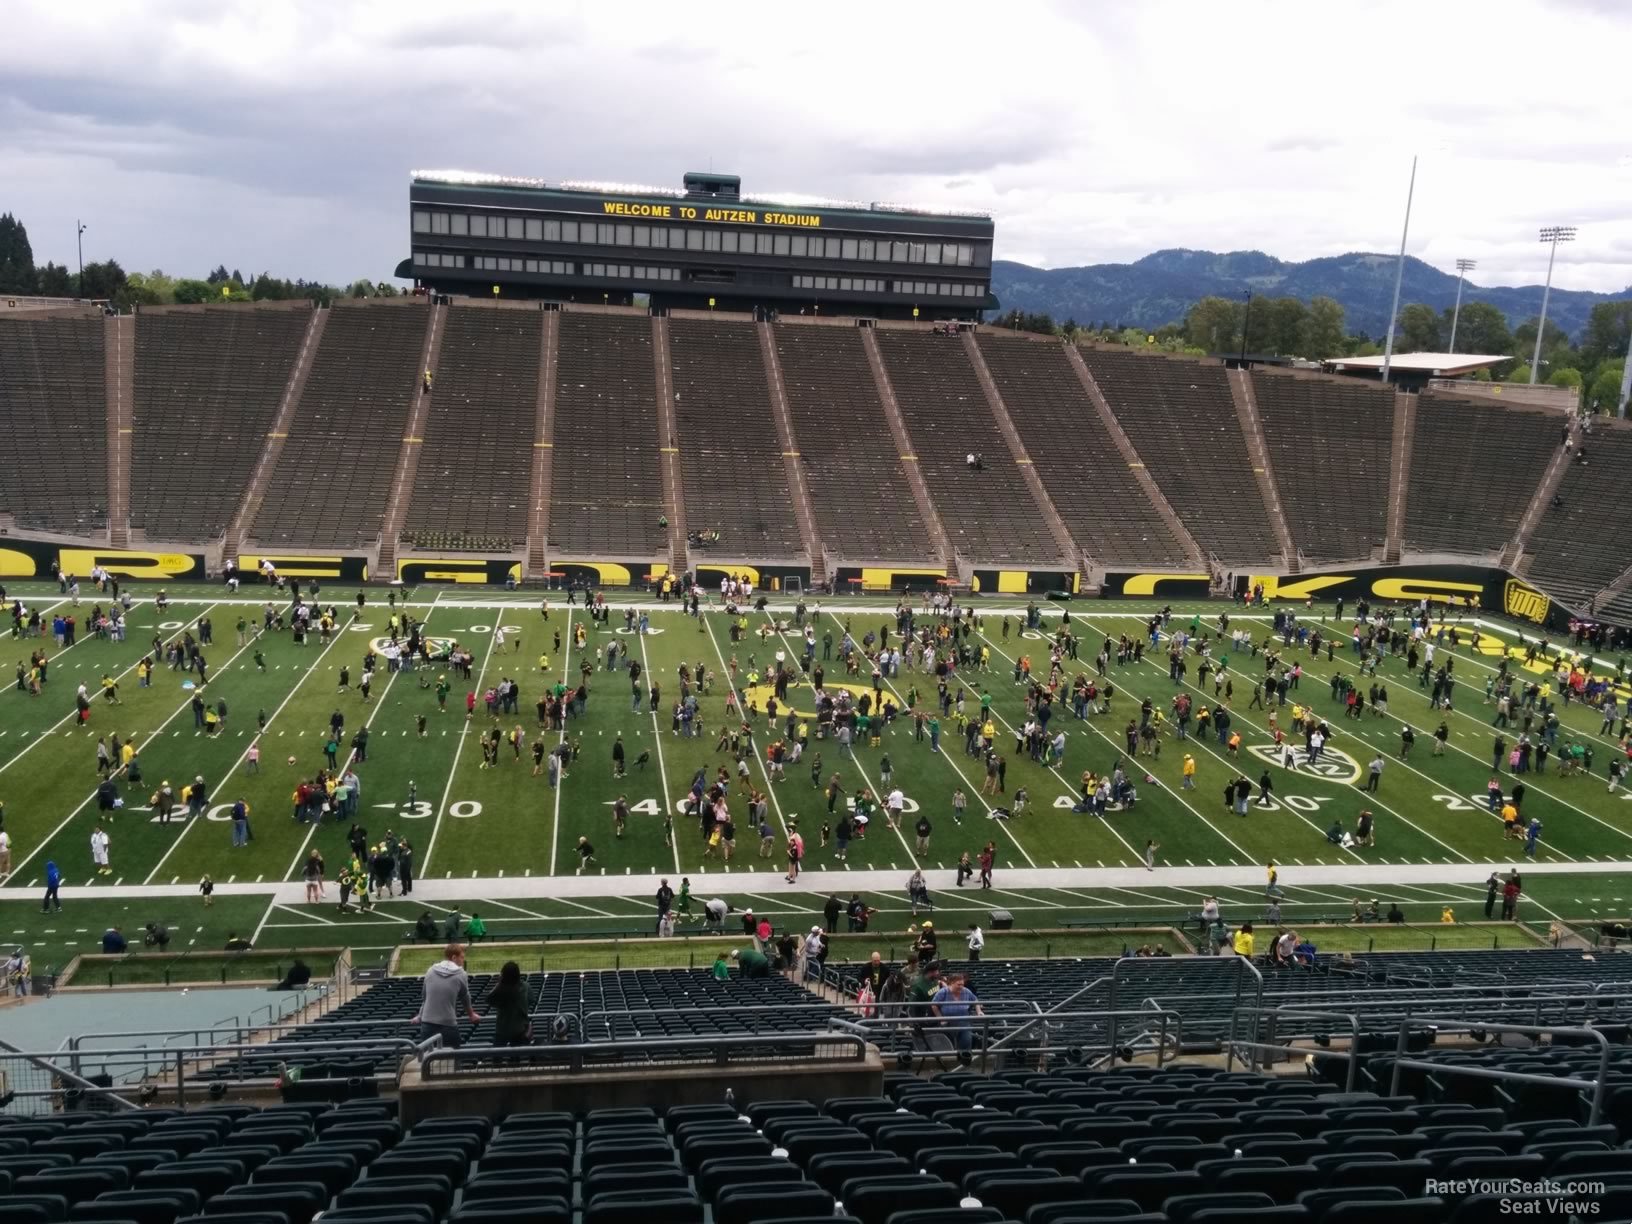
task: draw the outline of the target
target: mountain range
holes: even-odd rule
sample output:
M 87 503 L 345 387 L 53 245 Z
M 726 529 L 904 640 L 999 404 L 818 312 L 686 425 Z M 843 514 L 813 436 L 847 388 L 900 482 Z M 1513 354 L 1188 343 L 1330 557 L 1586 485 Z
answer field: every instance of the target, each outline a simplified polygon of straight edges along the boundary
M 1386 330 L 1395 274 L 1396 256 L 1361 252 L 1288 263 L 1258 251 L 1216 252 L 1167 248 L 1130 263 L 1044 269 L 1010 261 L 994 260 L 991 284 L 1004 309 L 1050 314 L 1055 320 L 1151 328 L 1182 321 L 1190 306 L 1206 295 L 1242 298 L 1248 291 L 1272 297 L 1331 297 L 1344 306 L 1348 330 L 1380 339 Z M 1418 302 L 1446 310 L 1455 304 L 1457 277 L 1410 256 L 1406 257 L 1400 305 Z M 1480 300 L 1498 307 L 1513 328 L 1540 313 L 1543 286 L 1479 286 L 1470 281 L 1463 289 L 1464 301 Z M 1547 318 L 1578 339 L 1595 304 L 1632 297 L 1632 286 L 1617 295 L 1555 288 L 1549 299 Z

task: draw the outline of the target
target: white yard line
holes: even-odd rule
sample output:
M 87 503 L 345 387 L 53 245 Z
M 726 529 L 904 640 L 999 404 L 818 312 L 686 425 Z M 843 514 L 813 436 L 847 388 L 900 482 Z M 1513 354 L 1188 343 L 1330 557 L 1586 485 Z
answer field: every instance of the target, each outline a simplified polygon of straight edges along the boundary
M 560 829 L 560 800 L 566 773 L 566 763 L 563 759 L 558 769 L 552 804 L 552 823 L 550 841 L 550 876 L 554 876 L 557 870 Z M 562 685 L 567 684 L 570 677 L 570 665 L 575 645 L 572 635 L 573 606 L 569 605 L 566 612 L 566 624 L 565 647 L 562 652 Z M 567 730 L 567 720 L 564 705 L 561 728 L 557 740 L 556 749 L 566 742 Z M 570 705 L 570 696 L 566 701 Z
M 661 819 L 667 820 L 673 830 L 673 806 L 675 799 L 669 789 L 662 743 L 663 739 L 657 711 L 654 707 L 650 712 L 660 776 L 661 794 Z M 650 663 L 644 634 L 639 633 L 637 620 L 637 636 L 639 636 L 644 674 L 649 694 L 653 674 Z M 677 875 L 681 873 L 681 869 L 678 851 L 678 830 L 670 838 L 674 870 Z M 701 692 L 701 678 L 698 678 L 697 690 Z

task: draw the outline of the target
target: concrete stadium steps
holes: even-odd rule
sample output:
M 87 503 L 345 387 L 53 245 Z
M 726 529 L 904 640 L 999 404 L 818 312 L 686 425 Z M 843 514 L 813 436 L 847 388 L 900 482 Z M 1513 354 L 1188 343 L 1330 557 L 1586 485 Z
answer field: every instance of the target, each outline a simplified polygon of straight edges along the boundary
M 1108 436 L 1146 499 L 1159 515 L 1184 555 L 1183 559 L 1195 572 L 1205 572 L 1208 567 L 1204 552 L 1151 475 L 1083 359 L 1080 347 L 1069 343 L 1065 348 L 1066 358 Z
M 668 547 L 671 572 L 683 574 L 690 570 L 685 499 L 680 471 L 678 428 L 675 410 L 672 362 L 667 318 L 654 316 L 651 321 L 652 343 L 659 428 L 660 467 L 662 482 L 662 501 L 668 520 Z
M 1284 566 L 1289 573 L 1296 573 L 1299 567 L 1299 555 L 1290 530 L 1287 513 L 1281 501 L 1280 493 L 1271 464 L 1270 453 L 1257 403 L 1252 379 L 1245 370 L 1236 369 L 1229 372 L 1229 384 L 1254 472 L 1257 477 L 1265 508 L 1282 554 Z
M 240 554 L 250 526 L 255 522 L 273 471 L 276 467 L 331 313 L 328 309 L 313 309 L 308 317 L 298 353 L 284 383 L 275 417 L 259 447 L 259 458 L 243 492 L 238 509 L 228 526 L 223 550 L 224 558 L 235 558 Z
M 377 568 L 380 575 L 395 577 L 397 547 L 410 500 L 413 495 L 433 399 L 441 390 L 436 381 L 439 354 L 449 307 L 433 304 L 426 322 L 426 333 L 420 359 L 416 366 L 416 381 L 398 454 L 390 495 L 382 522 Z M 423 378 L 427 371 L 433 377 L 433 390 L 427 394 L 423 388 Z
M 110 315 L 104 319 L 104 382 L 107 411 L 107 468 L 109 545 L 114 548 L 128 548 L 130 540 L 131 518 L 131 462 L 134 412 L 133 401 L 136 317 L 132 315 Z
M 1385 547 L 1385 562 L 1397 565 L 1402 557 L 1407 490 L 1413 452 L 1418 395 L 1395 391 L 1391 440 L 1387 518 L 1388 523 Z
M 1596 593 L 1619 578 L 1626 565 L 1626 541 L 1632 538 L 1632 498 L 1627 497 L 1628 472 L 1632 472 L 1632 423 L 1608 420 L 1596 423 L 1590 433 L 1577 432 L 1574 459 L 1562 460 L 1563 448 L 1553 461 L 1564 469 L 1555 484 L 1561 504 L 1555 508 L 1545 480 L 1532 507 L 1533 529 L 1524 547 L 1530 558 L 1524 573 L 1536 585 L 1567 602 L 1573 608 L 1585 608 Z M 1587 463 L 1577 461 L 1585 453 Z
M 818 532 L 801 461 L 800 445 L 792 424 L 786 390 L 771 323 L 761 322 L 755 324 L 765 371 L 770 403 L 784 462 L 784 470 L 797 523 L 809 559 L 811 583 L 817 587 L 826 582 L 826 568 L 822 542 Z
M 1573 453 L 1554 440 L 1550 447 L 1550 459 L 1527 504 L 1523 518 L 1503 554 L 1503 562 L 1512 569 L 1528 568 L 1526 554 L 1529 550 L 1531 537 L 1564 481 Z
M 898 450 L 900 460 L 923 520 L 947 575 L 959 579 L 964 577 L 959 567 L 957 554 L 939 514 L 913 448 L 888 371 L 885 366 L 877 341 L 876 329 L 870 327 L 861 329 L 862 341 L 865 348 L 877 391 Z
M 526 578 L 539 581 L 548 569 L 548 535 L 551 488 L 554 410 L 559 354 L 561 311 L 545 310 L 541 317 L 541 334 L 535 409 L 535 433 L 531 463 L 527 541 Z
M 965 352 L 986 399 L 993 418 L 1026 482 L 1038 511 L 1047 523 L 1061 555 L 1071 560 L 1071 568 L 1080 571 L 1085 582 L 1092 583 L 1092 572 L 1086 561 L 1086 548 L 1074 539 L 1048 492 L 1016 427 L 1001 392 L 994 381 L 972 330 L 964 330 L 962 336 Z

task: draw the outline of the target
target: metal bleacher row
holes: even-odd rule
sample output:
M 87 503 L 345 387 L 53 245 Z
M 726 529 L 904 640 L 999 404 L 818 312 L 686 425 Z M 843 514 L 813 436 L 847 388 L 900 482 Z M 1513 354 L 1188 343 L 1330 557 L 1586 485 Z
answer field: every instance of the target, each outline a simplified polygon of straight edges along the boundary
M 1253 372 L 1254 392 L 1283 506 L 1297 548 L 1309 558 L 1328 560 L 1368 560 L 1383 553 L 1387 532 L 1390 452 L 1396 400 L 1392 389 L 1355 382 L 1258 370 Z
M 108 519 L 107 416 L 105 404 L 104 325 L 101 317 L 10 321 L 0 328 L 0 467 L 9 477 L 0 483 L 0 512 L 12 514 L 19 526 L 73 534 L 88 534 L 106 529 Z
M 1079 1224 L 1116 1220 L 1147 1224 L 1483 1224 L 1532 1202 L 1525 1210 L 1573 1218 L 1541 1180 L 1594 1184 L 1571 1193 L 1582 1219 L 1624 1220 L 1632 1210 L 1632 1157 L 1616 1124 L 1586 1126 L 1572 1097 L 1515 1110 L 1444 1099 L 1426 1076 L 1417 1096 L 1345 1091 L 1316 1078 L 1275 1077 L 1208 1066 L 918 1076 L 890 1072 L 881 1095 L 606 1109 L 437 1117 L 404 1128 L 392 1100 L 253 1107 L 223 1104 L 199 1110 L 0 1118 L 0 1217 L 13 1224 L 71 1221 L 248 1224 L 424 1224 L 826 1224 Z M 1534 1188 L 1493 1185 L 1513 1178 Z
M 423 547 L 445 550 L 506 551 L 526 541 L 542 327 L 536 312 L 460 306 L 448 310 L 412 501 L 403 535 Z
M 154 540 L 210 539 L 222 534 L 246 493 L 312 316 L 309 306 L 277 310 L 223 306 L 192 310 L 162 310 L 144 313 L 137 328 L 134 373 L 130 522 Z
M 1526 549 L 1531 559 L 1526 577 L 1578 605 L 1619 576 L 1628 563 L 1625 542 L 1632 537 L 1632 498 L 1627 497 L 1628 473 L 1632 471 L 1632 423 L 1611 420 L 1595 425 L 1591 432 L 1580 436 L 1575 460 L 1569 461 L 1557 491 L 1561 504 L 1544 508 Z

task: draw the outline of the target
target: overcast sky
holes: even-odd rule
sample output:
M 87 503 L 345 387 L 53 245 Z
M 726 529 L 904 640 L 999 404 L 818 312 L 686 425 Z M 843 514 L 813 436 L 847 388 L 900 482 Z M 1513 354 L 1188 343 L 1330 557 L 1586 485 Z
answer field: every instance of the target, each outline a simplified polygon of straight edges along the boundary
M 1613 0 L 1484 0 L 1480 3 L 1019 2 L 662 4 L 387 0 L 8 0 L 0 49 L 0 204 L 27 224 L 38 261 L 74 262 L 74 218 L 86 221 L 86 260 L 117 257 L 129 268 L 199 276 L 215 265 L 334 281 L 386 277 L 408 250 L 409 169 L 447 168 L 675 186 L 688 168 L 737 172 L 748 190 L 989 209 L 997 216 L 998 256 L 1052 267 L 1133 259 L 1162 247 L 1263 250 L 1286 259 L 1397 248 L 1412 152 L 1421 154 L 1409 251 L 1448 270 L 1457 257 L 1478 258 L 1477 284 L 1539 283 L 1546 268 L 1538 225 L 1577 223 L 1578 242 L 1560 250 L 1556 285 L 1607 291 L 1632 286 L 1632 76 L 1621 67 L 1632 44 L 1632 4 Z

